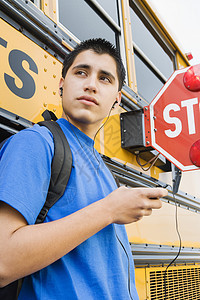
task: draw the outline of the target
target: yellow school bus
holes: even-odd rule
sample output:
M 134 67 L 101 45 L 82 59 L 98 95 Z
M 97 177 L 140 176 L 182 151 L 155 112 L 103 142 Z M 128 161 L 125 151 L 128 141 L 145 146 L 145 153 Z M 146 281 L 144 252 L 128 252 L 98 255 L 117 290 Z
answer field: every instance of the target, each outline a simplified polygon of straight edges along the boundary
M 153 212 L 152 216 L 126 226 L 135 263 L 136 283 L 140 300 L 151 299 L 200 299 L 200 193 L 198 188 L 199 176 L 198 170 L 183 174 L 179 190 L 174 197 L 172 190 L 173 168 L 170 162 L 161 156 L 151 165 L 152 158 L 157 157 L 157 153 L 152 149 L 144 151 L 125 149 L 122 142 L 122 128 L 120 124 L 122 113 L 141 110 L 152 101 L 155 96 L 175 70 L 189 66 L 189 61 L 146 0 L 0 0 L 0 55 L 1 59 L 0 70 L 0 136 L 2 140 L 24 128 L 28 127 L 42 119 L 42 114 L 45 109 L 52 110 L 59 118 L 61 114 L 61 102 L 58 91 L 58 83 L 61 76 L 62 62 L 66 54 L 70 52 L 80 41 L 90 38 L 102 37 L 116 45 L 120 52 L 127 72 L 126 83 L 122 91 L 122 102 L 117 112 L 113 112 L 109 120 L 101 130 L 96 141 L 96 148 L 101 153 L 104 160 L 117 178 L 120 184 L 132 187 L 149 187 L 162 186 L 168 189 L 168 196 L 163 199 L 163 206 L 160 210 Z M 139 137 L 141 133 L 137 128 L 133 128 L 133 138 Z

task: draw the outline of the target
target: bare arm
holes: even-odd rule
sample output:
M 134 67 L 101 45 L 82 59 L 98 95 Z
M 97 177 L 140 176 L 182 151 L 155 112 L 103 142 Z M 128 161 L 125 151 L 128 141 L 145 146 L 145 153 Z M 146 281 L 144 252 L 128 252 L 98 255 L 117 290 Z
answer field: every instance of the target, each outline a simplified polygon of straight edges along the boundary
M 0 272 L 0 287 L 4 286 L 11 282 L 41 269 L 54 262 L 69 252 L 84 241 L 111 223 L 125 224 L 137 221 L 143 217 L 151 214 L 152 209 L 157 209 L 161 207 L 161 201 L 159 198 L 166 196 L 167 191 L 161 188 L 153 189 L 129 189 L 124 187 L 120 187 L 105 198 L 90 205 L 62 219 L 47 223 L 35 225 L 27 225 L 26 221 L 20 213 L 5 203 L 0 202 Z

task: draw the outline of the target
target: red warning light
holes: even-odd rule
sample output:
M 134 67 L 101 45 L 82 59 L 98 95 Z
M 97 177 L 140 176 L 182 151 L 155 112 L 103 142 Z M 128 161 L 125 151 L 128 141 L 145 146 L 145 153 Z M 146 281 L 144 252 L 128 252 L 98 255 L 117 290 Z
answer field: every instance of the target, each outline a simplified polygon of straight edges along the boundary
M 191 91 L 196 92 L 200 91 L 200 64 L 198 65 L 197 65 L 190 67 L 184 75 L 183 80 L 184 84 L 187 89 Z
M 197 140 L 192 146 L 190 149 L 190 153 L 189 154 L 191 161 L 195 166 L 200 167 L 200 140 Z

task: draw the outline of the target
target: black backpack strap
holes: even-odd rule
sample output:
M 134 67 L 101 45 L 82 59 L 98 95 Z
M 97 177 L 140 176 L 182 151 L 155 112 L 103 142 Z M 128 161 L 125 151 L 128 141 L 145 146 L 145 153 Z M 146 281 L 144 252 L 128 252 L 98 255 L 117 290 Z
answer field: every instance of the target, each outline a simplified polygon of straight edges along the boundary
M 39 214 L 35 223 L 42 223 L 44 220 L 49 210 L 58 200 L 64 193 L 70 176 L 72 165 L 72 157 L 71 150 L 65 135 L 62 130 L 58 123 L 53 121 L 44 121 L 37 123 L 41 126 L 45 126 L 51 131 L 53 135 L 54 145 L 54 155 L 51 166 L 51 177 L 47 196 L 46 201 L 44 205 Z
M 2 288 L 0 288 L 0 300 L 17 300 L 17 292 L 18 284 L 18 280 L 14 282 L 13 282 L 6 286 Z
M 51 111 L 46 109 L 42 114 L 43 117 L 45 121 L 52 121 L 50 120 L 56 121 L 57 119 L 56 115 Z
M 4 139 L 1 143 L 0 141 L 0 151 L 1 149 L 5 143 L 9 138 Z

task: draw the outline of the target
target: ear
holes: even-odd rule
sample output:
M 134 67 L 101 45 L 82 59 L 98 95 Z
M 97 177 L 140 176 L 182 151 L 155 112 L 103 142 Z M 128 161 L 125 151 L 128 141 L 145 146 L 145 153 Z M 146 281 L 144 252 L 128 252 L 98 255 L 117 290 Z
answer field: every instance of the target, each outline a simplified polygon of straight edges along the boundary
M 60 80 L 59 85 L 59 89 L 63 87 L 64 82 L 64 78 L 62 77 Z
M 116 101 L 117 103 L 115 107 L 116 107 L 117 105 L 118 107 L 121 102 L 121 91 L 118 91 L 117 98 L 116 96 Z

